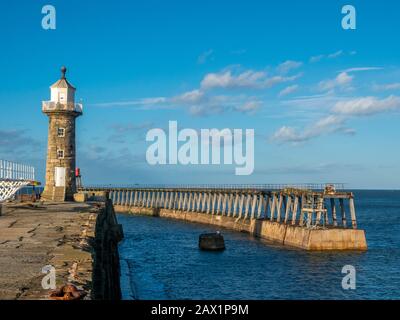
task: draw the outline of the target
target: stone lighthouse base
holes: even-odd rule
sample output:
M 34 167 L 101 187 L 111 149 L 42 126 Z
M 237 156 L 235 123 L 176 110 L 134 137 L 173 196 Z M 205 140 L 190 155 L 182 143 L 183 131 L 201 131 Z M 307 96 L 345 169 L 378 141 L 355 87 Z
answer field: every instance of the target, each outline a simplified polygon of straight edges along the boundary
M 73 193 L 67 192 L 65 187 L 55 187 L 47 186 L 41 195 L 41 199 L 47 201 L 61 202 L 68 201 L 73 201 Z

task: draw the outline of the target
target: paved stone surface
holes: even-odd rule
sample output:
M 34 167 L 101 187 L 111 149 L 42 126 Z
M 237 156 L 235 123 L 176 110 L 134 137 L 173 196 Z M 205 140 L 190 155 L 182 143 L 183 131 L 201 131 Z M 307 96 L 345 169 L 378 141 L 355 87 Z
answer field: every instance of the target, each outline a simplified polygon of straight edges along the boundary
M 93 237 L 98 207 L 89 204 L 65 203 L 49 203 L 47 204 L 8 204 L 3 207 L 3 214 L 0 218 L 0 299 L 49 299 L 49 291 L 42 288 L 41 282 L 45 275 L 42 271 L 43 266 L 50 265 L 55 266 L 57 287 L 67 283 L 71 283 L 88 292 L 86 299 L 90 298 L 92 274 L 92 256 L 93 250 L 90 244 Z

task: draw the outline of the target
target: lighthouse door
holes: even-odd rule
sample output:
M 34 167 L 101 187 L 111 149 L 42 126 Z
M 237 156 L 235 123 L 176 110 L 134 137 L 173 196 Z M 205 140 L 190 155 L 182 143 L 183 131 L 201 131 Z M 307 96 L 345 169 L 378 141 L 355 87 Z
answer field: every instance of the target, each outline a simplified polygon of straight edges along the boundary
M 65 187 L 65 180 L 66 172 L 66 168 L 62 167 L 56 167 L 55 170 L 55 186 L 58 187 Z

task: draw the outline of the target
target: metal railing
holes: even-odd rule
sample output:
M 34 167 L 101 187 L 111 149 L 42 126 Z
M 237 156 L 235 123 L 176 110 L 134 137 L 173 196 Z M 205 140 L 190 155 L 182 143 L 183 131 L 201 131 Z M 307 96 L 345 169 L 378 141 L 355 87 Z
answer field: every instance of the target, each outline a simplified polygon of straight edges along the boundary
M 42 111 L 46 112 L 49 111 L 59 111 L 57 110 L 64 111 L 73 111 L 79 113 L 83 113 L 83 105 L 79 103 L 62 103 L 51 101 L 43 101 L 42 104 Z
M 328 185 L 338 191 L 342 191 L 346 188 L 344 183 L 328 183 L 324 184 L 320 183 L 319 184 L 313 183 L 304 183 L 302 184 L 186 184 L 167 185 L 165 184 L 130 184 L 122 185 L 124 184 L 114 185 L 86 185 L 81 188 L 84 189 L 98 189 L 103 190 L 126 189 L 174 189 L 187 190 L 202 189 L 213 190 L 211 189 L 220 190 L 266 190 L 270 191 L 288 189 L 296 189 L 310 191 L 323 191 Z
M 5 180 L 25 180 L 34 181 L 35 179 L 35 168 L 32 166 L 27 165 L 19 163 L 17 163 L 5 160 L 0 160 L 0 179 Z

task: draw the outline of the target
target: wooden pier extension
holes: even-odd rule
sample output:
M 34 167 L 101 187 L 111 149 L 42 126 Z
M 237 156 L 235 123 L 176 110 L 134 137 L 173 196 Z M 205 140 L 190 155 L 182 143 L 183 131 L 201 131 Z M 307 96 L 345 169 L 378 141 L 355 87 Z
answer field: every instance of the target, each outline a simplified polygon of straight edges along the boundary
M 107 190 L 117 212 L 128 212 L 136 214 L 146 214 L 189 221 L 216 225 L 235 230 L 248 232 L 254 236 L 278 242 L 282 244 L 309 250 L 367 250 L 365 231 L 357 228 L 357 222 L 353 192 L 336 191 L 329 187 L 318 190 L 312 190 L 308 188 L 283 187 L 279 189 L 251 188 L 234 188 L 203 187 L 171 188 L 166 187 L 120 188 L 93 187 L 79 190 L 94 198 Z

